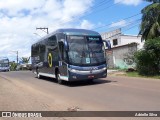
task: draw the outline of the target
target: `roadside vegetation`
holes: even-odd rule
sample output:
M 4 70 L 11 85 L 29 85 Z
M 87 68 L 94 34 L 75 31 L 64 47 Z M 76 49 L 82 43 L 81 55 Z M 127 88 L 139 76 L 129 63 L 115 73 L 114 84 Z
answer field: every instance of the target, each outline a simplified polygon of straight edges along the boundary
M 152 76 L 156 75 L 160 75 L 160 38 L 157 38 L 153 39 L 149 39 L 145 42 L 144 47 L 145 48 L 141 50 L 136 52 L 135 55 L 135 61 L 137 66 L 137 70 L 140 75 Z
M 142 15 L 142 20 L 139 34 L 142 35 L 142 40 L 145 40 L 144 48 L 143 49 L 136 52 L 135 55 L 136 69 L 138 73 L 138 74 L 133 72 L 134 73 L 129 73 L 126 75 L 132 76 L 136 75 L 143 76 L 158 76 L 158 79 L 160 75 L 160 0 L 145 0 L 152 3 L 146 7 L 141 11 Z
M 137 72 L 136 71 L 132 72 L 125 72 L 125 74 L 122 74 L 129 77 L 138 77 L 147 78 L 160 79 L 160 75 L 151 76 L 147 76 L 141 75 Z
M 17 63 L 13 62 L 10 62 L 10 71 L 15 71 L 17 67 Z
M 125 69 L 121 70 L 123 69 L 119 70 L 121 69 L 116 69 L 118 70 L 107 74 L 110 76 L 122 76 L 133 77 L 146 78 L 156 79 L 160 79 L 160 75 L 155 75 L 153 76 L 149 75 L 151 76 L 147 75 L 143 75 L 139 74 L 136 70 L 134 71 L 128 71 Z M 114 68 L 114 70 L 115 70 L 115 69 Z
M 31 70 L 31 66 L 32 65 L 28 64 L 30 59 L 30 57 L 24 57 L 20 58 L 20 59 L 23 64 L 27 64 L 24 66 L 25 65 L 21 65 L 14 62 L 16 61 L 10 62 L 10 69 L 11 71 L 24 70 Z

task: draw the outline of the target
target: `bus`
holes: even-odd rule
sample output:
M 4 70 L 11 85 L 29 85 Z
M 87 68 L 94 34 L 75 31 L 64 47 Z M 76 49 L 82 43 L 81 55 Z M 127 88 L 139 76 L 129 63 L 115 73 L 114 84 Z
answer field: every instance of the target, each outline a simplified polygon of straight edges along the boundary
M 83 29 L 58 29 L 52 33 L 42 38 L 31 46 L 31 51 L 32 71 L 36 74 L 37 78 L 39 78 L 43 76 L 54 78 L 58 81 L 59 84 L 62 84 L 63 81 L 73 81 L 86 80 L 93 81 L 93 79 L 101 78 L 105 78 L 107 75 L 107 71 L 106 54 L 105 49 L 102 38 L 101 38 L 100 34 L 94 31 Z
M 9 59 L 7 58 L 0 58 L 0 71 L 5 71 L 3 72 L 7 71 L 10 71 L 9 63 Z

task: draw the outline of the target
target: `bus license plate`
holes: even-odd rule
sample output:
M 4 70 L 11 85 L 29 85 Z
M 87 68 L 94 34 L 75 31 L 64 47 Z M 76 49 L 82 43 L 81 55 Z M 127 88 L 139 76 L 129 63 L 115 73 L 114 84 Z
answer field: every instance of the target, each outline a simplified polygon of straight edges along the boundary
M 90 76 L 87 77 L 89 78 L 94 78 L 94 75 L 90 75 Z

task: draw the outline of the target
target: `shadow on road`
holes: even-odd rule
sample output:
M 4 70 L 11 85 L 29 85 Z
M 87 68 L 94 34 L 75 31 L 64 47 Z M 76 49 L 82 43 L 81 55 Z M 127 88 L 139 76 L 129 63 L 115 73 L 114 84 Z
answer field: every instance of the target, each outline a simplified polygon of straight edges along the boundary
M 66 82 L 65 86 L 66 85 L 69 87 L 74 87 L 87 86 L 96 85 L 109 83 L 114 82 L 110 80 L 96 79 L 92 81 L 87 80 L 85 81 L 80 81 L 70 82 Z
M 71 82 L 63 81 L 63 84 L 64 86 L 73 87 L 88 86 L 94 85 L 103 84 L 114 82 L 118 82 L 117 81 L 109 80 L 98 79 L 94 79 L 93 81 L 88 80 L 78 81 Z M 43 80 L 55 83 L 58 85 L 58 81 L 57 83 L 56 79 L 51 78 L 47 77 L 43 77 L 39 80 Z

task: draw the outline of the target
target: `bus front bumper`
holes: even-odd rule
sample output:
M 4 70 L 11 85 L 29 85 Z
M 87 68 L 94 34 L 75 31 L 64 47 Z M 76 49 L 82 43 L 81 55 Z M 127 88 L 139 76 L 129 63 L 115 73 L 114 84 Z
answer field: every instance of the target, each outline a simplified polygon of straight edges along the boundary
M 1 66 L 0 71 L 2 72 L 9 71 L 9 68 L 7 67 L 2 68 Z
M 106 78 L 107 76 L 107 71 L 106 67 L 101 69 L 95 70 L 85 71 L 73 70 L 75 69 L 71 70 L 68 71 L 69 75 L 69 81 L 75 81 L 86 80 L 93 79 L 102 78 Z

